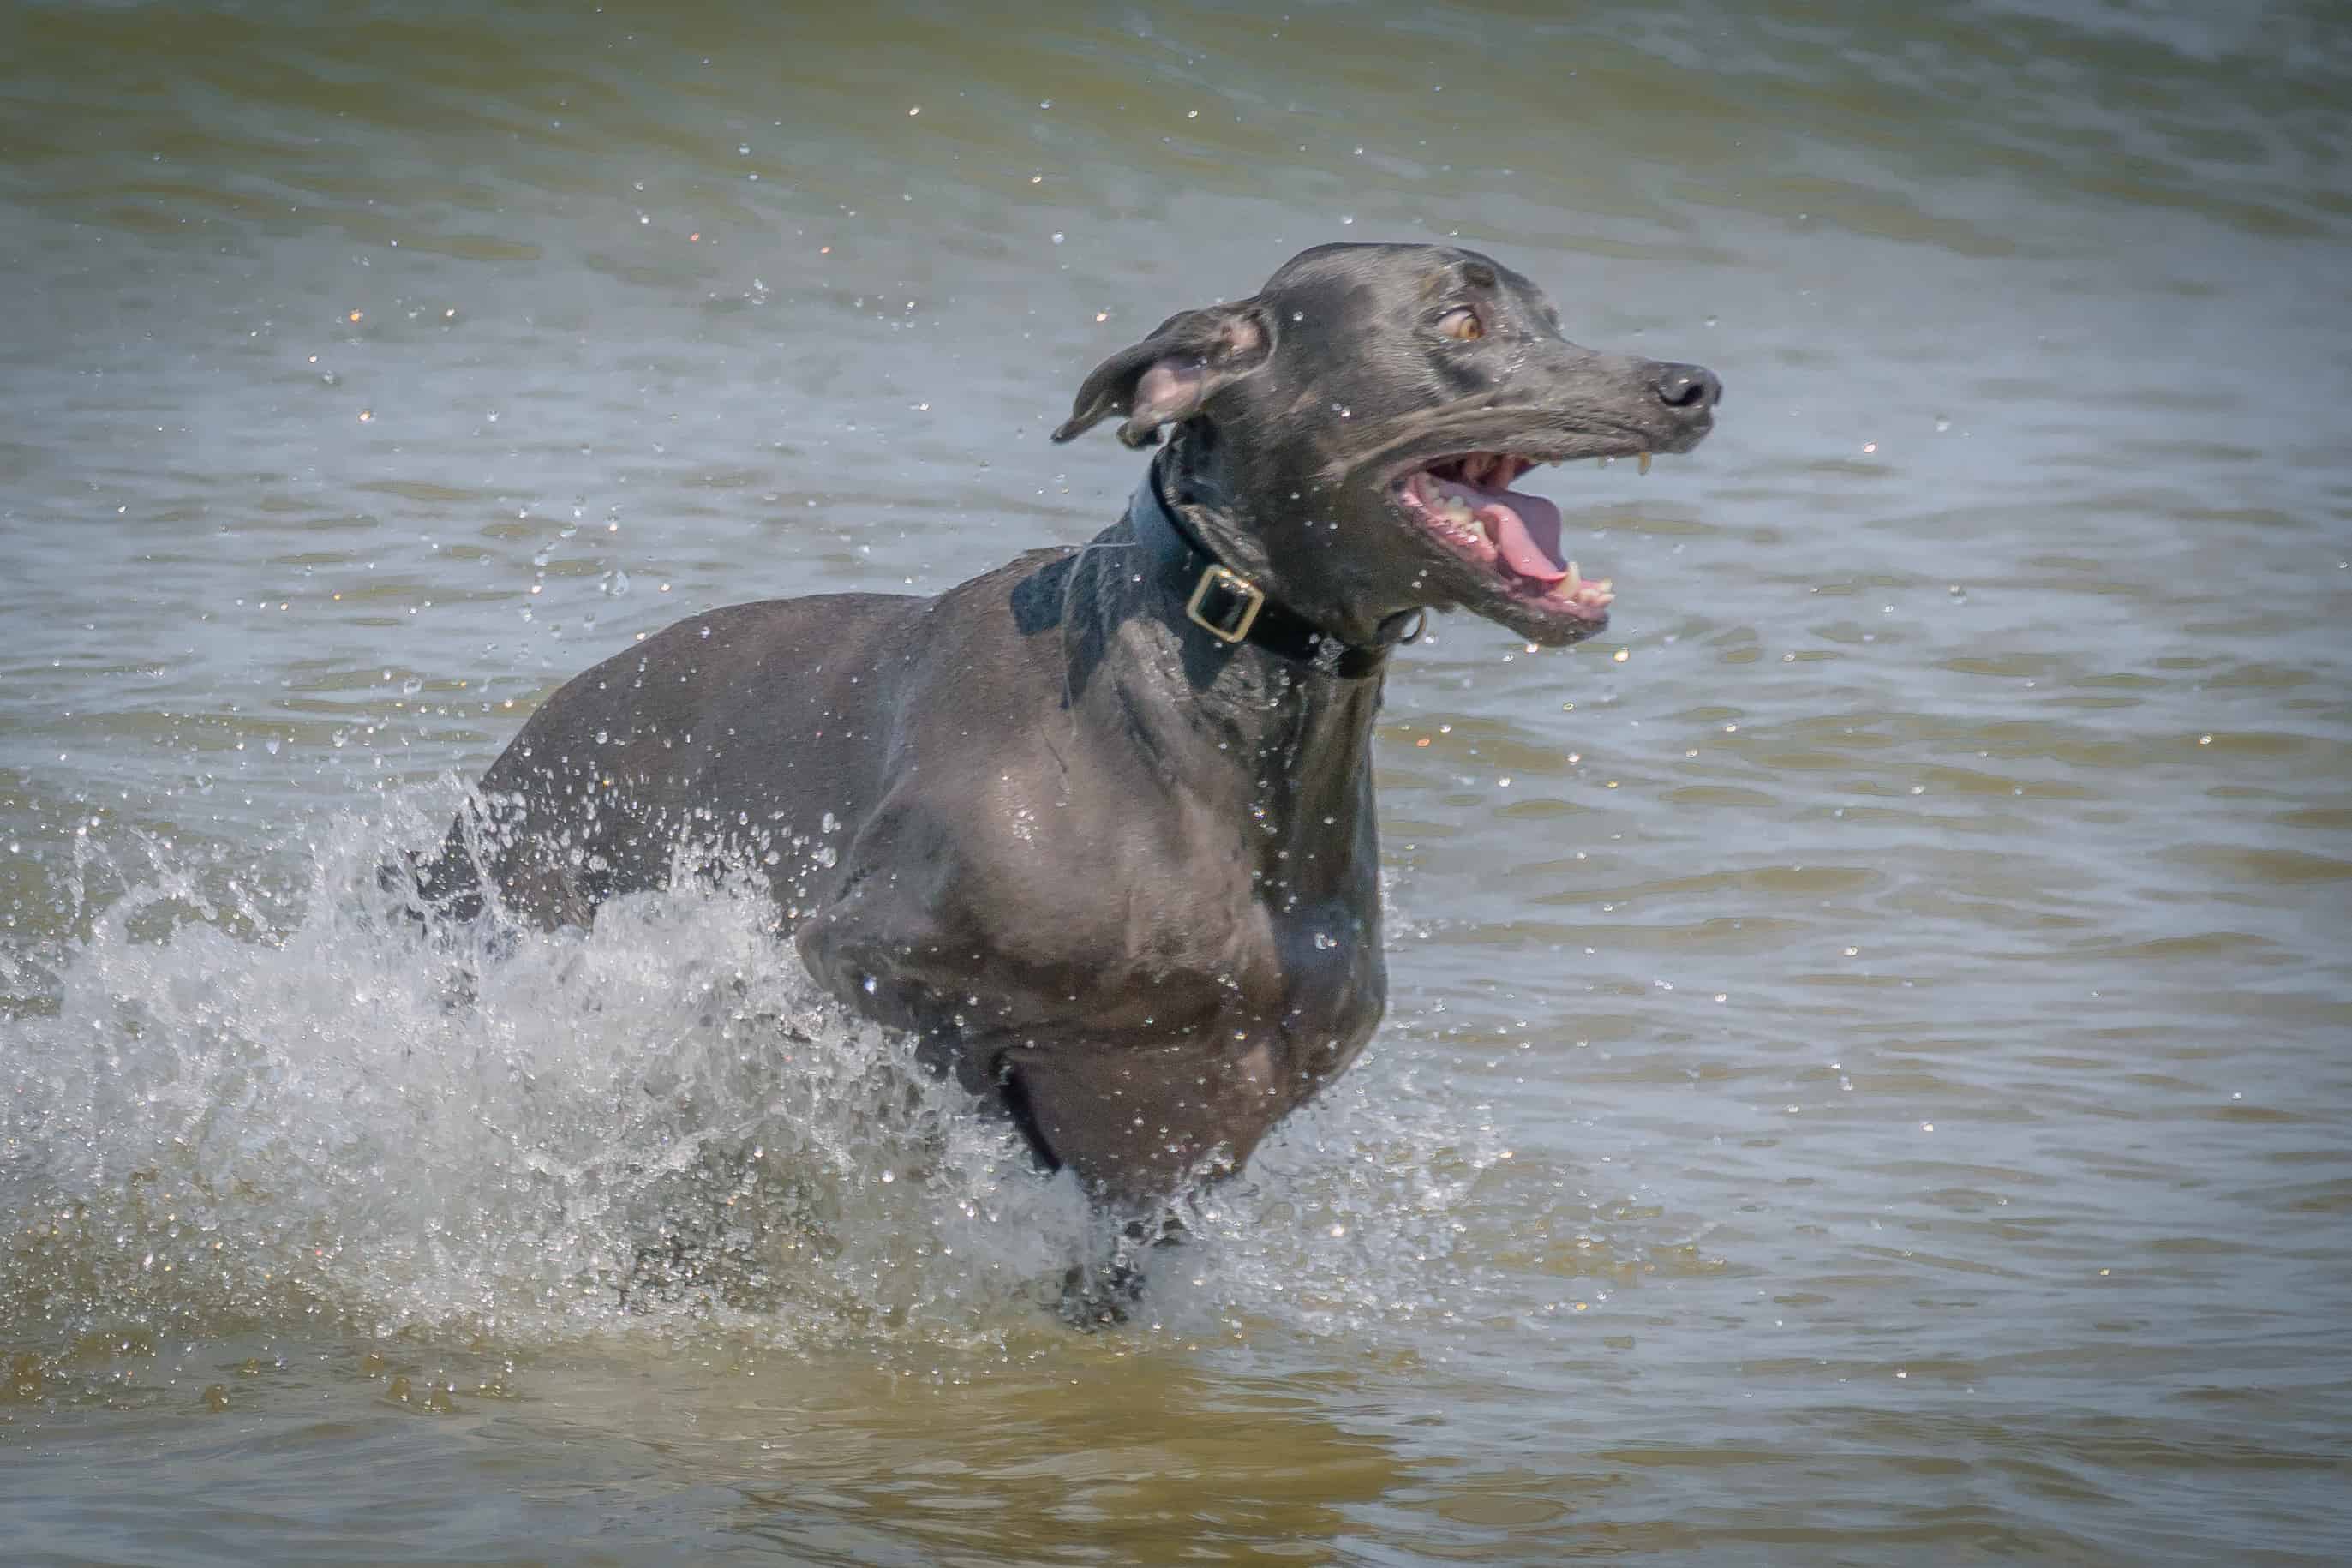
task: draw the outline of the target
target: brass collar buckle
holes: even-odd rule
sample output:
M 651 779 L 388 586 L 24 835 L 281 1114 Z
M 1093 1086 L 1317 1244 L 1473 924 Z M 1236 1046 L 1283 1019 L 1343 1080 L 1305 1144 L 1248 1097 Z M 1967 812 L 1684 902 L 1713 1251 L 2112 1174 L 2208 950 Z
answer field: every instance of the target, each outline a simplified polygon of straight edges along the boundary
M 1224 566 L 1213 563 L 1202 570 L 1185 608 L 1188 619 L 1226 644 L 1239 644 L 1246 638 L 1266 600 L 1264 590 Z M 1223 592 L 1231 601 L 1223 613 L 1215 618 L 1204 614 L 1202 606 L 1213 590 Z

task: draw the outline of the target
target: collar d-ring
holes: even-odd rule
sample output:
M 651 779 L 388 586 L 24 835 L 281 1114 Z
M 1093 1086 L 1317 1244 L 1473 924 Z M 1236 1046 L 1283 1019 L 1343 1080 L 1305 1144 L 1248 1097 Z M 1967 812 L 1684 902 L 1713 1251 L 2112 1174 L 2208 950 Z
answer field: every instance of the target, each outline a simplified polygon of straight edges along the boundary
M 1391 647 L 1411 644 L 1420 639 L 1425 628 L 1427 612 L 1425 608 L 1418 607 L 1410 610 L 1399 612 L 1384 619 L 1377 630 L 1375 639 L 1377 647 Z

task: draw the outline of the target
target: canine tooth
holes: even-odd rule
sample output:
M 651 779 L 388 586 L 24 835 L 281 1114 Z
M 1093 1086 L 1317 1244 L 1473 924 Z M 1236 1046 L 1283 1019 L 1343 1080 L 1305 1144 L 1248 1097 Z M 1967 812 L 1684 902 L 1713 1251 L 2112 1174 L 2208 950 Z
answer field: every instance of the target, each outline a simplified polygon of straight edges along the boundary
M 1639 456 L 1638 471 L 1641 475 L 1645 475 L 1650 471 L 1652 464 L 1652 453 L 1644 449 Z
M 1604 595 L 1613 595 L 1613 579 L 1601 579 L 1590 585 Z

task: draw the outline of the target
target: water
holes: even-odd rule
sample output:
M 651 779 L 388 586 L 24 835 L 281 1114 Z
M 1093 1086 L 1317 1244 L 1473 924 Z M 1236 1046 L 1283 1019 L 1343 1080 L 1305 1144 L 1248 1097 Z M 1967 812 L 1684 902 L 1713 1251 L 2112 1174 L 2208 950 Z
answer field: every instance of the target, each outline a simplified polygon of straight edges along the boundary
M 947 6 L 803 16 L 763 7 L 333 10 L 16 5 L 0 16 L 0 1522 L 23 1563 L 1259 1561 L 2329 1562 L 2350 1550 L 2352 973 L 2352 490 L 2342 411 L 2351 388 L 2352 23 L 2323 5 L 2040 4 L 1853 5 L 1034 8 L 999 26 Z M 1136 466 L 1113 442 L 1045 443 L 1085 370 L 1178 307 L 1242 293 L 1308 243 L 1457 234 L 1548 284 L 1580 342 L 1710 363 L 1731 389 L 1719 432 L 1691 458 L 1554 475 L 1580 560 L 1620 588 L 1608 637 L 1540 656 L 1458 617 L 1400 661 L 1381 739 L 1395 1006 L 1364 1062 L 1202 1209 L 1126 1328 L 1077 1335 L 1048 1306 L 1088 1224 L 1068 1188 L 1028 1177 L 998 1131 L 898 1075 L 900 1045 L 821 1006 L 738 894 L 636 899 L 585 938 L 530 942 L 453 1009 L 467 955 L 422 950 L 383 910 L 368 873 L 386 848 L 423 843 L 537 698 L 633 637 L 705 606 L 799 590 L 941 587 L 1035 543 L 1082 540 L 1117 512 Z

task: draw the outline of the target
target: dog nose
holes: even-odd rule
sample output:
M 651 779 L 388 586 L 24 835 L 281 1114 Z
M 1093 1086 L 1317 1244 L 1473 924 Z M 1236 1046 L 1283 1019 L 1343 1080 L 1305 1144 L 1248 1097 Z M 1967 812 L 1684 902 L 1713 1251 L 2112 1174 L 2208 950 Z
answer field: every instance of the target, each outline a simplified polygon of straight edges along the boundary
M 1693 419 L 1704 415 L 1719 403 L 1723 387 L 1717 376 L 1705 366 L 1685 363 L 1664 363 L 1657 366 L 1653 385 L 1657 396 L 1667 407 Z

